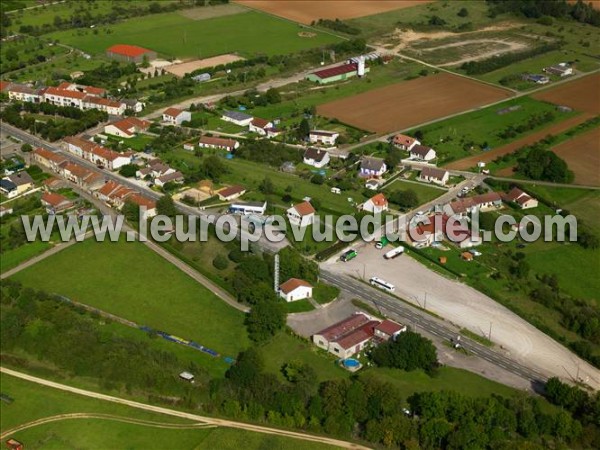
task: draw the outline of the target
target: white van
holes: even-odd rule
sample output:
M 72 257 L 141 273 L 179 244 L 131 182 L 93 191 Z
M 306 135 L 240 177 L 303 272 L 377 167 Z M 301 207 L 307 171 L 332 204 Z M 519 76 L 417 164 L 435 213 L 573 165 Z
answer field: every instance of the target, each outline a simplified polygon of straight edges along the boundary
M 404 252 L 404 248 L 402 245 L 391 250 L 384 254 L 384 258 L 387 259 L 393 259 L 399 256 Z

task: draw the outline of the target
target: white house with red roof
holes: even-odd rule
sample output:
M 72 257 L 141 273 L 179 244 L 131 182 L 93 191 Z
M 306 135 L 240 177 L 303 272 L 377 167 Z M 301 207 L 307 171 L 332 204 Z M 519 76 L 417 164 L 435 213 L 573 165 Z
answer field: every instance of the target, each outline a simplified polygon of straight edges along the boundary
M 361 209 L 364 211 L 369 212 L 373 214 L 379 214 L 384 212 L 388 210 L 388 205 L 389 207 L 388 201 L 382 193 L 379 193 L 374 196 L 361 205 Z
M 374 336 L 379 339 L 386 341 L 390 340 L 390 339 L 394 340 L 399 334 L 407 330 L 406 326 L 393 321 L 388 319 L 385 319 L 379 324 L 374 328 Z
M 417 145 L 421 145 L 420 141 L 414 138 L 407 135 L 401 134 L 397 134 L 391 140 L 392 144 L 400 149 L 409 151 L 413 149 Z
M 47 212 L 52 214 L 63 211 L 72 207 L 73 203 L 67 198 L 60 194 L 51 192 L 45 192 L 42 194 L 41 201 L 42 205 L 46 208 Z
M 167 124 L 174 125 L 181 125 L 185 121 L 191 121 L 191 112 L 182 110 L 176 108 L 170 107 L 165 110 L 162 115 L 162 121 Z
M 213 148 L 224 149 L 229 152 L 239 147 L 239 142 L 233 139 L 217 137 L 213 136 L 202 136 L 199 141 L 198 146 L 202 148 Z
M 319 347 L 333 354 L 342 359 L 348 358 L 366 348 L 374 336 L 376 326 L 381 322 L 361 312 L 358 312 L 320 331 L 312 336 L 313 342 Z
M 222 189 L 218 192 L 218 196 L 221 201 L 231 201 L 241 196 L 246 193 L 246 189 L 242 186 L 238 185 L 233 185 L 235 186 L 230 186 Z
M 74 107 L 84 110 L 89 109 L 97 109 L 106 112 L 110 115 L 123 115 L 128 106 L 123 102 L 105 98 L 106 93 L 106 89 L 90 86 L 80 85 L 63 81 L 59 86 L 46 88 L 43 93 L 43 101 L 54 105 L 63 107 L 67 106 Z
M 336 141 L 339 136 L 339 132 L 334 132 L 323 130 L 311 130 L 309 133 L 309 142 L 315 144 L 320 144 L 330 146 L 335 146 Z
M 133 137 L 138 133 L 145 131 L 150 127 L 151 123 L 145 120 L 139 119 L 135 117 L 128 117 L 109 124 L 104 127 L 104 133 L 127 139 Z
M 267 136 L 267 129 L 273 128 L 273 122 L 262 118 L 254 117 L 248 126 L 249 126 L 249 131 L 256 133 L 262 136 Z
M 293 206 L 287 210 L 287 216 L 291 224 L 297 225 L 303 227 L 313 224 L 316 212 L 314 208 L 308 200 Z
M 539 203 L 538 200 L 532 197 L 528 194 L 515 186 L 512 190 L 502 196 L 504 201 L 508 203 L 514 203 L 522 209 L 528 209 L 537 207 Z
M 57 173 L 61 171 L 60 164 L 67 162 L 67 158 L 59 154 L 40 147 L 38 147 L 31 153 L 31 157 L 33 161 L 42 165 L 48 168 Z
M 291 278 L 279 286 L 279 293 L 280 297 L 286 300 L 286 302 L 291 302 L 309 298 L 313 297 L 312 296 L 313 287 L 311 284 L 304 280 L 296 278 Z

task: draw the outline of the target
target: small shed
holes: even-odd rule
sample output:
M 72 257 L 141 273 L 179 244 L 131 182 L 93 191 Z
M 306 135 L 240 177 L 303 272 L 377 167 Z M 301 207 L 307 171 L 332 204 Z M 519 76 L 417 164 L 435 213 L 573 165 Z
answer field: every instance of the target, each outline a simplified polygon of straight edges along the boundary
M 474 257 L 470 252 L 464 252 L 461 254 L 461 258 L 466 261 L 472 261 Z
M 6 445 L 8 449 L 13 450 L 22 450 L 24 449 L 24 445 L 20 442 L 16 440 L 11 438 L 6 441 Z
M 188 382 L 193 383 L 194 381 L 194 375 L 189 372 L 185 371 L 179 374 L 180 379 L 184 380 Z

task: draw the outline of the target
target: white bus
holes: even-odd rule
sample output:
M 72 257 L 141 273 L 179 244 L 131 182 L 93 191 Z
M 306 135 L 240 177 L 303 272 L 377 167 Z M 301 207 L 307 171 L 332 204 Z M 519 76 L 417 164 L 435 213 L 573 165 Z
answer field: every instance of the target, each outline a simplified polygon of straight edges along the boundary
M 404 252 L 404 248 L 402 245 L 391 250 L 384 254 L 384 258 L 387 259 L 393 259 L 399 256 Z
M 376 277 L 372 277 L 370 280 L 370 284 L 381 289 L 391 292 L 394 292 L 395 288 L 395 286 L 389 283 L 388 283 L 381 279 Z

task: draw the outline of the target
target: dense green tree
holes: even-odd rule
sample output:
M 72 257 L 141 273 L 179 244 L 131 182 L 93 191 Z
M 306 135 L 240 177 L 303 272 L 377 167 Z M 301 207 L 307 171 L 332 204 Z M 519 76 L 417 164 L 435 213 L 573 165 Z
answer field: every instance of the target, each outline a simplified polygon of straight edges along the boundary
M 157 213 L 164 216 L 173 217 L 178 213 L 178 211 L 172 198 L 170 195 L 164 195 L 159 198 L 156 204 Z
M 437 364 L 437 353 L 435 347 L 431 341 L 414 332 L 406 331 L 398 335 L 395 340 L 389 341 L 378 346 L 372 351 L 371 356 L 374 363 L 380 366 L 397 368 L 409 371 L 419 369 L 423 369 L 429 371 L 435 368 Z
M 246 322 L 250 338 L 255 341 L 260 342 L 264 342 L 273 336 L 285 326 L 285 321 L 286 315 L 284 306 L 279 300 L 269 300 L 259 302 L 252 307 L 247 317 Z

